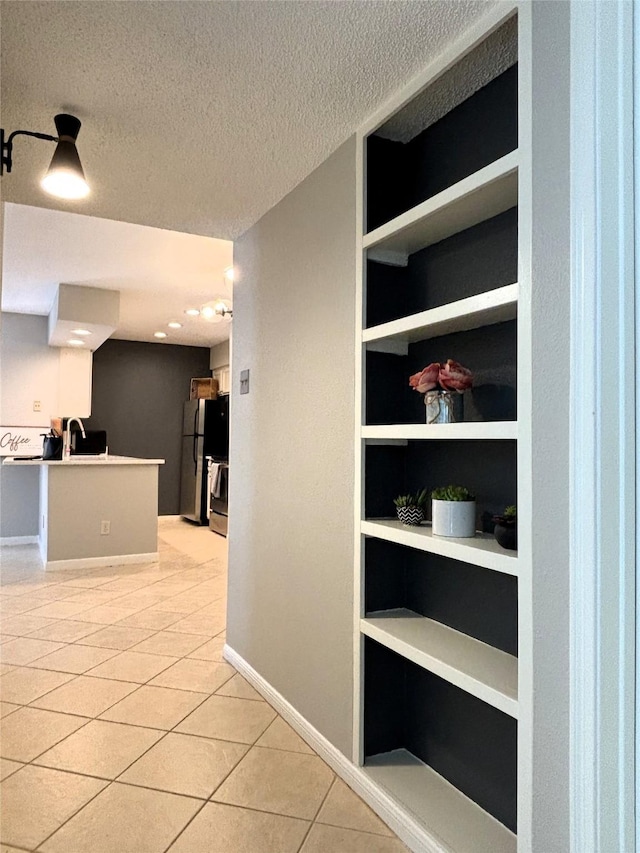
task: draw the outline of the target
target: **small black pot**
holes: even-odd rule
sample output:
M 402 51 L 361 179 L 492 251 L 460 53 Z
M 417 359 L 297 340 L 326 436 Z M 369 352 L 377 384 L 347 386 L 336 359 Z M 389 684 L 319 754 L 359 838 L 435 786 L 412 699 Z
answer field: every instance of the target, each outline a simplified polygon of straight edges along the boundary
M 495 538 L 499 545 L 505 549 L 510 550 L 517 550 L 517 525 L 514 523 L 506 525 L 499 522 L 495 524 L 494 533 Z
M 422 507 L 412 506 L 408 506 L 404 507 L 396 507 L 397 516 L 401 523 L 410 526 L 419 526 L 424 519 L 424 511 Z

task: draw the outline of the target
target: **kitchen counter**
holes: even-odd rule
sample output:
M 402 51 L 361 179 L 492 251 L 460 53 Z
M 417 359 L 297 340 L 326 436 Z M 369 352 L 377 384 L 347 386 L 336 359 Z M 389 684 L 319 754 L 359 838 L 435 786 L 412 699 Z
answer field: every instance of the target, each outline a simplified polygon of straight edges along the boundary
M 102 455 L 95 456 L 87 455 L 72 456 L 67 460 L 20 459 L 15 457 L 6 457 L 3 461 L 2 465 L 23 466 L 35 465 L 54 466 L 64 466 L 68 465 L 79 466 L 88 465 L 92 466 L 99 465 L 157 465 L 164 464 L 165 459 L 152 459 L 122 456 L 113 455 L 109 454 L 108 456 Z
M 159 467 L 165 460 L 110 455 L 91 456 L 79 455 L 63 461 L 6 457 L 2 464 L 13 468 L 39 466 L 39 548 L 45 569 L 78 569 L 130 563 L 150 563 L 158 560 L 157 540 Z

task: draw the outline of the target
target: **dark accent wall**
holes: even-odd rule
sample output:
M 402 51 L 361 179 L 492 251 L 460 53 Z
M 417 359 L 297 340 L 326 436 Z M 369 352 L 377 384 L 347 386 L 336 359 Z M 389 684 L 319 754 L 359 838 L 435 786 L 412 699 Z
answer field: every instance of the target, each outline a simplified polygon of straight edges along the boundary
M 517 721 L 502 712 L 367 638 L 365 642 L 365 681 L 364 744 L 366 757 L 405 747 L 513 831 L 517 831 L 516 813 L 517 791 Z
M 183 404 L 189 397 L 190 378 L 211 375 L 209 364 L 210 352 L 207 348 L 113 340 L 107 340 L 93 355 L 93 374 L 92 416 L 84 421 L 86 429 L 106 429 L 110 454 L 166 459 L 159 472 L 159 515 L 179 514 L 180 466 Z
M 430 618 L 515 656 L 518 655 L 517 620 L 517 578 L 505 574 L 367 536 L 365 540 L 365 608 L 367 613 L 398 608 L 405 608 L 423 616 Z
M 440 486 L 458 484 L 466 486 L 476 497 L 477 528 L 492 534 L 494 527 L 491 517 L 504 511 L 505 506 L 517 503 L 517 448 L 514 440 L 466 440 L 461 453 L 461 442 L 453 440 L 441 440 L 433 442 L 409 441 L 407 446 L 385 445 L 367 445 L 365 452 L 365 514 L 368 519 L 395 517 L 393 499 L 397 496 L 426 488 L 430 491 Z M 427 501 L 426 513 L 429 520 L 431 515 L 431 502 Z
M 517 65 L 514 65 L 452 110 L 441 119 L 427 128 L 407 143 L 394 142 L 372 135 L 367 139 L 367 231 L 371 231 L 387 221 L 436 194 L 512 151 L 517 147 L 518 126 L 517 111 Z

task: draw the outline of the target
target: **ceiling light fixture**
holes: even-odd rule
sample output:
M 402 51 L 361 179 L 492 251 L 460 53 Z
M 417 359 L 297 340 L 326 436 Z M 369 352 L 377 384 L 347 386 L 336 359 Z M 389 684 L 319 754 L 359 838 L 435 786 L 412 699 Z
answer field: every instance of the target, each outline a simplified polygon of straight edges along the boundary
M 15 130 L 5 139 L 5 129 L 0 129 L 1 156 L 0 163 L 0 176 L 6 168 L 7 175 L 12 171 L 13 161 L 13 141 L 16 136 L 23 135 L 45 140 L 58 142 L 48 170 L 41 182 L 42 189 L 55 196 L 66 199 L 79 199 L 88 195 L 90 189 L 86 181 L 76 146 L 76 141 L 81 125 L 79 118 L 66 114 L 57 114 L 54 119 L 58 136 L 23 130 Z
M 81 336 L 89 336 L 92 334 L 90 330 L 84 329 L 75 329 L 71 331 L 74 335 Z
M 231 282 L 235 281 L 235 275 L 234 266 L 229 266 L 231 267 L 227 267 L 224 271 L 224 275 L 227 280 Z
M 223 300 L 219 300 L 214 304 L 214 309 L 215 313 L 223 318 L 227 318 L 227 316 L 230 320 L 233 316 L 233 312 L 232 308 L 228 307 Z
M 157 331 L 154 333 L 154 337 L 159 339 L 163 339 L 167 337 L 167 333 L 161 331 Z
M 83 340 L 79 339 L 69 339 L 68 341 L 67 339 L 67 344 L 71 346 L 83 346 L 85 342 Z
M 173 321 L 168 323 L 168 327 L 172 329 L 178 329 L 182 328 L 182 324 L 178 322 Z
M 192 309 L 188 309 L 184 312 L 186 315 L 195 317 L 200 315 L 200 311 L 199 309 L 191 308 Z
M 215 323 L 220 322 L 224 319 L 231 320 L 233 312 L 223 299 L 218 298 L 204 305 L 200 310 L 200 315 L 207 321 Z

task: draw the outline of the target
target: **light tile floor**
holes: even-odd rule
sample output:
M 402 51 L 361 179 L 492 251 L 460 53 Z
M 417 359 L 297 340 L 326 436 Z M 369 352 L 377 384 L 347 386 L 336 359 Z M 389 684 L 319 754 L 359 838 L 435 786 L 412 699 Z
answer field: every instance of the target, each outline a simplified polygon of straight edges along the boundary
M 405 846 L 223 658 L 226 603 L 226 540 L 176 518 L 163 518 L 159 526 L 159 563 L 43 573 L 34 545 L 0 549 L 1 582 L 0 593 L 0 785 L 2 853 L 37 850 L 49 853 L 336 853 L 403 853 Z

